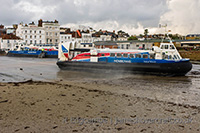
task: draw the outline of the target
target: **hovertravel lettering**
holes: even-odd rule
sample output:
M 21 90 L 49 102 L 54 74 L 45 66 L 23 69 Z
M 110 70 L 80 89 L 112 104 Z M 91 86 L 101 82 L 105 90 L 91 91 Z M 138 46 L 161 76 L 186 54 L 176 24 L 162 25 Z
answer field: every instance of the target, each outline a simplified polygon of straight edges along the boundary
M 27 53 L 37 53 L 34 51 L 30 51 Z
M 114 60 L 115 63 L 131 63 L 131 61 L 129 60 Z
M 144 63 L 156 63 L 156 61 L 144 61 Z

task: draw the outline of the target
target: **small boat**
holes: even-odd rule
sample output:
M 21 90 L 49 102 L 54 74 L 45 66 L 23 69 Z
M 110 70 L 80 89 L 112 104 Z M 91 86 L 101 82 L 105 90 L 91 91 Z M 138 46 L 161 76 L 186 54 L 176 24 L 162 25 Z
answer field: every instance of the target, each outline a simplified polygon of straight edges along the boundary
M 7 56 L 20 57 L 31 57 L 46 58 L 58 58 L 58 50 L 55 46 L 51 45 L 32 45 L 28 46 L 20 45 L 21 46 L 16 46 L 16 49 L 8 52 L 7 55 Z
M 101 49 L 93 49 L 89 51 L 91 52 L 86 52 L 78 54 L 74 51 L 70 51 L 69 43 L 61 44 L 59 46 L 59 54 L 57 64 L 60 69 L 67 70 L 84 70 L 98 69 L 113 70 L 117 70 L 130 71 L 136 73 L 145 73 L 162 75 L 179 76 L 185 75 L 187 73 L 192 69 L 192 64 L 190 63 L 190 59 L 183 59 L 170 39 L 170 41 L 166 43 L 162 42 L 160 47 L 155 46 L 150 50 L 135 50 L 113 49 L 107 49 L 109 48 Z

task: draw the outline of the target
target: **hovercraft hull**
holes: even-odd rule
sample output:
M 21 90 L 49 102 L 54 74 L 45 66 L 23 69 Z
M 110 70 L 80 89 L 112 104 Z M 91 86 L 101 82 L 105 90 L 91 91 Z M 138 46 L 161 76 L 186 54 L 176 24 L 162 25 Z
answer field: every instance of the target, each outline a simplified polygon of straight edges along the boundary
M 43 51 L 45 52 L 39 51 L 9 51 L 7 55 L 7 56 L 14 57 L 29 57 L 44 58 L 58 58 L 58 51 Z
M 58 61 L 57 64 L 61 70 L 87 70 L 98 69 L 111 70 L 115 70 L 130 71 L 134 73 L 145 73 L 154 74 L 165 75 L 182 76 L 189 72 L 192 68 L 192 64 L 188 61 L 184 61 L 171 63 L 116 63 L 98 62 L 85 62 L 67 61 Z

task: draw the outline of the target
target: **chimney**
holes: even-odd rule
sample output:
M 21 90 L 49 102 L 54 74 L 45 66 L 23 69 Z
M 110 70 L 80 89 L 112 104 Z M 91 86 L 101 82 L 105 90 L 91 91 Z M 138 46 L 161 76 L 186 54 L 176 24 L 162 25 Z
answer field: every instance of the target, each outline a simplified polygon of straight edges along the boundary
M 68 33 L 72 32 L 71 31 L 70 27 L 69 29 L 68 27 L 65 32 Z
M 28 24 L 30 25 L 34 25 L 36 24 L 32 21 L 32 22 Z
M 39 20 L 38 21 L 38 27 L 42 27 L 43 20 L 41 19 Z
M 4 25 L 1 24 L 0 27 L 0 29 L 4 29 Z
M 18 25 L 17 24 L 13 24 L 13 28 L 16 29 L 18 28 Z
M 56 21 L 55 19 L 54 23 L 58 23 L 57 19 Z

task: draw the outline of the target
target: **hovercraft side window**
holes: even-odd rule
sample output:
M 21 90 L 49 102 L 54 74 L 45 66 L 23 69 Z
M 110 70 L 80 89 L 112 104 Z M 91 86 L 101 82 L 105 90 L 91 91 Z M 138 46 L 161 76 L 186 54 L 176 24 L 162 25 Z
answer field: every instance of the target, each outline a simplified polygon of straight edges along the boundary
M 165 54 L 164 59 L 168 59 L 168 55 L 166 55 Z
M 169 57 L 170 61 L 172 58 L 172 56 L 170 54 Z
M 110 57 L 115 57 L 115 53 L 110 53 Z
M 148 59 L 148 54 L 144 54 L 143 57 L 143 58 Z
M 134 58 L 134 54 L 131 54 L 130 53 L 129 58 Z
M 123 57 L 127 58 L 129 56 L 127 55 L 129 54 L 125 53 L 124 52 Z
M 150 54 L 150 59 L 155 59 L 155 55 L 154 54 Z
M 121 53 L 117 53 L 117 57 L 122 57 L 122 54 Z
M 141 54 L 136 54 L 136 58 L 141 58 Z

